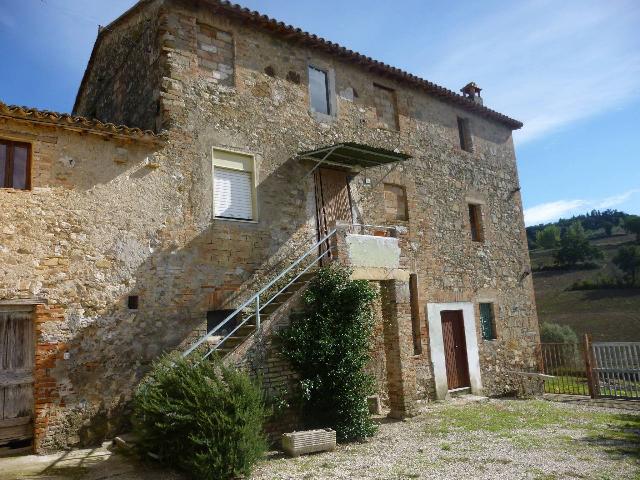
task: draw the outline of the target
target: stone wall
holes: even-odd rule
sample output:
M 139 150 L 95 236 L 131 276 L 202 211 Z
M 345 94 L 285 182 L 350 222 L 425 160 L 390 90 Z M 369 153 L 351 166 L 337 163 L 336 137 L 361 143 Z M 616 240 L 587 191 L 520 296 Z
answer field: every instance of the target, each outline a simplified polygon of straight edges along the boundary
M 77 111 L 106 120 L 168 129 L 156 146 L 16 122 L 0 122 L 0 135 L 34 143 L 34 189 L 30 192 L 0 190 L 0 299 L 43 297 L 52 313 L 43 316 L 40 343 L 51 349 L 42 378 L 47 386 L 39 433 L 41 450 L 96 442 L 117 428 L 117 419 L 150 362 L 163 351 L 170 350 L 203 325 L 207 311 L 236 306 L 277 271 L 308 248 L 317 239 L 312 164 L 295 159 L 296 153 L 348 140 L 413 155 L 394 169 L 376 166 L 358 174 L 350 181 L 355 222 L 399 226 L 402 270 L 417 273 L 422 354 L 413 356 L 410 307 L 403 300 L 397 329 L 409 343 L 397 364 L 413 374 L 417 398 L 432 398 L 433 387 L 426 313 L 427 302 L 494 301 L 499 339 L 479 342 L 484 390 L 491 394 L 512 390 L 516 378 L 512 371 L 532 368 L 538 332 L 531 278 L 521 276 L 529 265 L 511 131 L 507 127 L 462 110 L 418 90 L 355 65 L 219 15 L 200 2 L 169 1 L 160 9 L 156 1 L 102 35 L 85 88 L 81 91 Z M 212 218 L 212 147 L 222 147 L 256 155 L 258 219 L 247 223 Z M 307 70 L 309 63 L 330 70 L 335 81 L 335 115 L 320 118 L 309 110 Z M 394 89 L 398 129 L 380 128 L 375 82 Z M 408 220 L 387 220 L 383 183 L 401 186 L 406 190 Z M 469 231 L 468 201 L 482 202 L 486 242 L 472 242 Z M 460 114 L 470 119 L 474 136 L 474 153 L 464 152 L 459 145 L 457 118 Z M 127 62 L 106 89 L 98 80 L 119 60 Z M 125 308 L 128 295 L 139 295 L 140 307 L 135 312 Z M 140 39 L 128 58 L 123 52 L 135 37 Z M 397 285 L 386 296 L 396 299 Z
M 354 178 L 351 185 L 356 221 L 378 225 L 396 224 L 408 229 L 409 268 L 419 274 L 421 303 L 460 300 L 475 302 L 488 296 L 498 307 L 497 324 L 504 325 L 496 341 L 479 340 L 487 394 L 511 389 L 512 370 L 533 368 L 533 348 L 538 336 L 531 277 L 521 278 L 529 264 L 511 130 L 388 79 L 379 78 L 364 69 L 216 15 L 206 8 L 192 9 L 184 3 L 169 16 L 196 17 L 198 22 L 231 34 L 235 48 L 235 83 L 232 87 L 205 82 L 182 61 L 169 62 L 168 75 L 177 82 L 171 95 L 180 93 L 185 107 L 170 105 L 163 109 L 168 122 L 192 133 L 206 147 L 194 154 L 209 162 L 208 146 L 217 144 L 259 154 L 259 181 L 267 188 L 275 171 L 290 177 L 289 188 L 300 189 L 299 199 L 307 198 L 308 238 L 313 238 L 311 188 L 304 172 L 306 167 L 291 159 L 299 152 L 344 140 L 411 153 L 413 157 L 388 174 L 389 167 L 372 168 Z M 307 84 L 307 66 L 311 64 L 335 73 L 336 115 L 320 119 L 310 111 Z M 387 222 L 384 202 L 384 182 L 405 187 L 408 201 L 408 221 Z M 378 83 L 394 90 L 399 130 L 380 128 Z M 467 203 L 480 197 L 483 205 L 486 242 L 471 242 Z M 279 208 L 291 200 L 257 188 L 261 210 L 270 219 L 286 219 L 286 213 L 272 210 L 272 198 L 280 198 Z M 457 116 L 469 118 L 474 136 L 474 152 L 460 149 Z M 422 360 L 416 359 L 418 380 L 427 388 L 430 376 L 427 353 L 423 353 Z M 173 58 L 197 58 L 197 44 L 192 44 Z M 423 351 L 428 352 L 428 331 L 422 334 Z M 187 30 L 174 33 L 177 38 L 192 35 Z M 207 131 L 215 124 L 215 136 Z M 301 83 L 291 81 L 299 76 Z
M 86 73 L 82 83 L 74 109 L 75 114 L 117 124 L 152 130 L 157 130 L 158 124 L 160 87 L 162 64 L 167 52 L 161 52 L 158 47 L 159 13 L 162 0 L 153 0 L 147 7 L 137 9 L 136 13 L 100 32 Z

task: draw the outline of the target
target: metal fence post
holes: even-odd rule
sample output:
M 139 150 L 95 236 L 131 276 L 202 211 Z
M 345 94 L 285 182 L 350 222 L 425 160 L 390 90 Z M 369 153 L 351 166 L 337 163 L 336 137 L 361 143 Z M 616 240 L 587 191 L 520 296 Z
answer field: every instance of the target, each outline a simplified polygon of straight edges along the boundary
M 592 368 L 591 353 L 591 339 L 590 334 L 584 334 L 584 357 L 589 394 L 591 398 L 596 398 L 596 390 L 594 384 L 594 380 Z

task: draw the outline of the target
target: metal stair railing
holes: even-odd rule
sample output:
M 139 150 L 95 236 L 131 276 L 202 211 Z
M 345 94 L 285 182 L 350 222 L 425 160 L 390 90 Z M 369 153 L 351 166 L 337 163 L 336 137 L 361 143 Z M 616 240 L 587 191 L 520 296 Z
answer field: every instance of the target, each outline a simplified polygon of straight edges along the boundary
M 299 265 L 304 260 L 314 253 L 318 251 L 319 247 L 333 237 L 338 229 L 334 229 L 318 241 L 294 262 L 288 267 L 279 273 L 278 275 L 231 313 L 220 323 L 210 330 L 197 341 L 181 355 L 186 358 L 212 336 L 218 332 L 237 315 L 241 313 L 248 306 L 255 304 L 255 311 L 249 314 L 216 344 L 209 349 L 202 359 L 204 360 L 223 345 L 225 341 L 231 337 L 252 318 L 256 316 L 256 330 L 259 330 L 261 324 L 260 311 L 270 304 L 283 292 L 292 284 L 333 250 L 333 248 L 328 248 L 323 252 L 317 256 L 300 272 L 295 275 L 285 286 L 280 289 L 265 302 L 260 303 L 260 296 L 272 287 L 286 275 Z

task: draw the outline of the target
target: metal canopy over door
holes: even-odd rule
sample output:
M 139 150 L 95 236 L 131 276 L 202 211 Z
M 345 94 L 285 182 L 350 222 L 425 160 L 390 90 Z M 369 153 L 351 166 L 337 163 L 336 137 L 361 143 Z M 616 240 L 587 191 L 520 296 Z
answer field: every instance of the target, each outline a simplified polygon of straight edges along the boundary
M 325 168 L 318 168 L 315 172 L 316 199 L 317 213 L 318 239 L 320 239 L 327 235 L 331 229 L 335 227 L 337 221 L 353 224 L 352 218 L 351 203 L 348 181 L 348 172 L 340 170 Z M 322 245 L 320 254 L 325 252 L 329 245 Z
M 34 337 L 32 317 L 32 311 L 14 310 L 9 308 L 0 310 L 0 455 L 5 451 L 9 453 L 15 452 L 14 447 L 21 446 L 27 446 L 33 435 L 33 387 Z
M 449 391 L 460 388 L 470 387 L 470 382 L 464 325 L 463 312 L 460 310 L 441 311 L 442 330 L 445 355 L 445 362 L 448 386 Z

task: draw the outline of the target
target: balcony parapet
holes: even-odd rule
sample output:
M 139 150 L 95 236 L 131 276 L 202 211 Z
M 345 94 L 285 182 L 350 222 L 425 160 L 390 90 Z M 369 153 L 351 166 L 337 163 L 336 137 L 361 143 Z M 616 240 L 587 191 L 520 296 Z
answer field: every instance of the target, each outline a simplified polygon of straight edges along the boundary
M 408 260 L 406 256 L 407 236 L 407 228 L 397 226 L 381 226 L 339 223 L 335 226 L 337 230 L 334 240 L 335 255 L 334 260 L 353 269 L 352 278 L 381 281 L 394 279 L 408 281 L 409 275 Z

